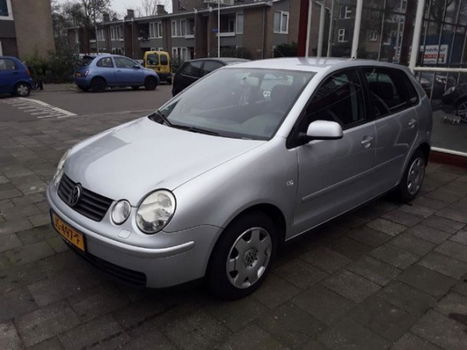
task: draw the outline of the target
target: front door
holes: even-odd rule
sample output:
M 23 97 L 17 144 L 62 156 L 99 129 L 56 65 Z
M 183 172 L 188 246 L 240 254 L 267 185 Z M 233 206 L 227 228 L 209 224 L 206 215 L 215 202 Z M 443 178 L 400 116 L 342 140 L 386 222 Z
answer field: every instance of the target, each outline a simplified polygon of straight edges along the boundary
M 144 83 L 144 79 L 145 75 L 144 72 L 138 64 L 132 60 L 128 58 L 120 56 L 114 57 L 116 68 L 115 76 L 118 85 L 125 85 L 129 86 L 134 85 L 141 85 Z
M 348 70 L 335 73 L 324 81 L 313 95 L 311 101 L 306 109 L 306 114 L 299 127 L 304 133 L 310 122 L 317 120 L 337 121 L 344 130 L 344 138 L 337 140 L 315 140 L 296 148 L 298 159 L 299 184 L 297 202 L 294 221 L 294 234 L 299 234 L 361 204 L 369 199 L 374 195 L 372 170 L 375 162 L 375 123 L 366 119 L 363 85 L 356 70 Z

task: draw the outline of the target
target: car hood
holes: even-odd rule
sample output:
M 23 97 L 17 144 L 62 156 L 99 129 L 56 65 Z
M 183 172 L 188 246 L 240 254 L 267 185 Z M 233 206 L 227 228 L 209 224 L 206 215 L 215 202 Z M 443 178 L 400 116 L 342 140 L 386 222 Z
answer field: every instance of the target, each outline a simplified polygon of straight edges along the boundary
M 115 200 L 127 198 L 134 207 L 147 194 L 153 190 L 163 188 L 172 190 L 186 182 L 264 143 L 265 141 L 234 139 L 191 132 L 162 125 L 145 117 L 109 130 L 84 141 L 73 148 L 65 164 L 65 172 L 73 181 L 78 182 L 84 187 L 92 191 Z

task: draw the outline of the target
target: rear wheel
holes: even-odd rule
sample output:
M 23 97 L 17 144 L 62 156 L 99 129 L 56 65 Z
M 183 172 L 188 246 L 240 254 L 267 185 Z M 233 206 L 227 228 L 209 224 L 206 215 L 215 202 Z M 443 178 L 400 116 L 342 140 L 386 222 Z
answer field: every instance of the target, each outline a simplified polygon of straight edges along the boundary
M 245 297 L 254 291 L 261 285 L 270 269 L 277 245 L 277 234 L 273 221 L 265 214 L 261 212 L 250 212 L 239 217 L 230 224 L 221 235 L 213 251 L 208 268 L 207 277 L 208 287 L 213 294 L 218 297 L 231 300 Z
M 91 90 L 95 92 L 100 92 L 105 90 L 107 86 L 107 85 L 106 81 L 102 78 L 98 77 L 94 78 L 93 78 L 91 82 Z
M 21 97 L 25 97 L 29 96 L 31 89 L 31 87 L 26 83 L 18 83 L 15 87 L 15 93 L 16 95 Z
M 145 81 L 144 85 L 146 90 L 155 90 L 157 86 L 157 80 L 153 77 L 149 77 L 145 79 Z
M 403 202 L 409 202 L 413 200 L 416 196 L 420 190 L 423 183 L 424 178 L 425 174 L 425 169 L 427 161 L 425 156 L 423 152 L 419 148 L 415 153 L 408 164 L 401 181 L 396 189 L 397 194 L 399 199 Z

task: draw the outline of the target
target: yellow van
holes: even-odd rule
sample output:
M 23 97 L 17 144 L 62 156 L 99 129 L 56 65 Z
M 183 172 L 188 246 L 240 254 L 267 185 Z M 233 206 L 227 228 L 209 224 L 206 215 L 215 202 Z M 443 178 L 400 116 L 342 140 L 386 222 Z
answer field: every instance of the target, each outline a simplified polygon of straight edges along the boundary
M 170 84 L 172 83 L 172 76 L 171 71 L 170 56 L 168 52 L 162 51 L 146 51 L 144 54 L 144 67 L 150 69 L 154 70 L 158 75 L 161 81 L 165 81 Z

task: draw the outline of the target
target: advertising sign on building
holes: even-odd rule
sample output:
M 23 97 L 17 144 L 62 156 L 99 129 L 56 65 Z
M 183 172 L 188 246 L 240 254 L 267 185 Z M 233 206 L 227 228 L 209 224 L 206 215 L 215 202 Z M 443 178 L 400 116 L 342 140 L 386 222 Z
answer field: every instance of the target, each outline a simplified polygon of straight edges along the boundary
M 448 47 L 447 43 L 442 45 L 428 45 L 420 47 L 420 53 L 422 56 L 422 64 L 447 64 Z

